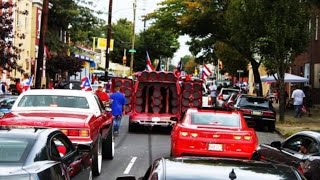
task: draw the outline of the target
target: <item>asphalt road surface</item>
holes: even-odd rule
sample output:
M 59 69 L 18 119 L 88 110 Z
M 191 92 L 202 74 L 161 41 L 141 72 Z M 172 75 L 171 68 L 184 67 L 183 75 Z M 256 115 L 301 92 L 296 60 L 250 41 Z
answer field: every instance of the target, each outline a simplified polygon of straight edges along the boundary
M 113 160 L 103 160 L 102 172 L 100 176 L 93 179 L 102 180 L 115 180 L 119 176 L 131 175 L 135 175 L 137 178 L 143 176 L 146 171 L 151 164 L 153 160 L 158 158 L 170 156 L 170 134 L 164 130 L 154 129 L 151 131 L 146 130 L 145 132 L 141 133 L 128 133 L 128 116 L 123 117 L 121 127 L 118 135 L 115 140 L 116 141 L 115 150 L 115 156 Z M 259 139 L 259 143 L 269 143 L 276 140 L 283 140 L 277 133 L 261 132 L 257 132 Z

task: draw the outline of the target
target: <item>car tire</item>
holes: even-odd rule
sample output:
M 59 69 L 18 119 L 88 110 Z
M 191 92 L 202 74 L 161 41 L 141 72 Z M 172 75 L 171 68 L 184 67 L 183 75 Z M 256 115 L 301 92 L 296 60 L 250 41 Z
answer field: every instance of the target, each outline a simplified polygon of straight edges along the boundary
M 134 123 L 129 123 L 128 131 L 131 132 L 137 132 L 137 125 L 133 124 Z
M 108 159 L 112 160 L 114 158 L 115 150 L 114 151 L 115 145 L 115 140 L 113 132 L 113 128 L 111 128 L 109 133 L 106 138 L 106 139 L 103 140 L 102 149 L 102 153 L 103 159 Z
M 270 132 L 274 132 L 275 130 L 275 122 L 271 122 L 268 127 L 268 131 Z
M 99 176 L 101 174 L 102 166 L 102 141 L 100 133 L 99 135 L 96 143 L 96 147 L 94 148 L 93 157 L 92 167 L 93 175 L 95 176 Z

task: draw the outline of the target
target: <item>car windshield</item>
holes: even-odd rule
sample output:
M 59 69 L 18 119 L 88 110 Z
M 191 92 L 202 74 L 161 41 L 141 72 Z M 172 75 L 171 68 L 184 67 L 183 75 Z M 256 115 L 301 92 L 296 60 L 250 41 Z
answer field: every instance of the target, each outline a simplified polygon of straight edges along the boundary
M 193 112 L 195 113 L 191 113 L 191 122 L 192 124 L 203 125 L 213 125 L 222 126 L 235 127 L 239 127 L 240 125 L 240 119 L 239 115 L 226 114 L 212 113 L 203 113 Z
M 270 104 L 269 100 L 263 98 L 251 97 L 244 97 L 242 98 L 241 98 L 239 103 L 240 107 L 259 107 L 269 109 L 269 102 Z
M 31 149 L 33 142 L 34 141 L 27 139 L 23 139 L 11 138 L 5 137 L 7 138 L 0 138 L 0 163 L 20 163 L 24 162 Z
M 89 105 L 87 100 L 85 97 L 75 96 L 70 96 L 52 95 L 24 95 L 19 102 L 17 106 L 20 107 L 59 107 L 72 108 L 89 109 Z

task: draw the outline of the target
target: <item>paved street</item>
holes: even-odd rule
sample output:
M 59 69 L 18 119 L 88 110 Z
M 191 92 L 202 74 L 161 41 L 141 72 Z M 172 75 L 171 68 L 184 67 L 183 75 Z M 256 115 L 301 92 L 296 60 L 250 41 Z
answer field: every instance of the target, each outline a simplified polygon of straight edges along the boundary
M 101 175 L 94 179 L 101 180 L 114 180 L 118 176 L 122 176 L 126 174 L 135 175 L 137 178 L 143 175 L 149 166 L 152 161 L 158 158 L 162 157 L 166 157 L 170 155 L 170 134 L 157 130 L 150 133 L 147 132 L 143 133 L 128 133 L 128 118 L 127 116 L 123 118 L 120 134 L 116 139 L 116 152 L 114 160 L 105 160 L 103 163 L 103 169 Z M 259 139 L 260 143 L 268 143 L 274 140 L 280 140 L 282 139 L 278 134 L 274 133 L 262 132 L 258 132 Z

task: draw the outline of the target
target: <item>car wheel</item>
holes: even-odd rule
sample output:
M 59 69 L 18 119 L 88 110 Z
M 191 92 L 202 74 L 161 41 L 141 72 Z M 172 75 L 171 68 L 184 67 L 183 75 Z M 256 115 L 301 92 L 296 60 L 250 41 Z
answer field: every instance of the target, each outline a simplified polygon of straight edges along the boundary
M 95 176 L 99 176 L 101 172 L 102 166 L 102 141 L 100 133 L 99 136 L 97 140 L 96 146 L 94 150 L 93 157 L 93 175 Z
M 103 144 L 102 153 L 104 159 L 113 159 L 114 155 L 115 140 L 113 132 L 113 128 L 111 128 L 109 133 L 106 139 L 103 140 Z
M 269 124 L 268 128 L 269 132 L 273 132 L 275 129 L 275 122 L 273 122 Z
M 131 132 L 137 132 L 137 125 L 132 124 L 134 123 L 129 123 L 128 131 Z

